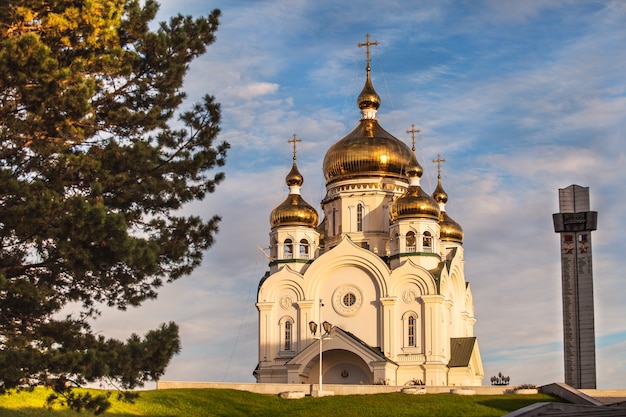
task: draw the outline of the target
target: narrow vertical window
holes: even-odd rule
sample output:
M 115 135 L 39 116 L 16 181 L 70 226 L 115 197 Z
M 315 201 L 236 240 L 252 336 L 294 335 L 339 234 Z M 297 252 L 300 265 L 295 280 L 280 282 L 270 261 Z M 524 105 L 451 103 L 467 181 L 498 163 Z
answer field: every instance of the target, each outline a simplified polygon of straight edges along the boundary
M 284 350 L 286 351 L 290 351 L 291 349 L 292 333 L 292 323 L 291 321 L 287 321 L 285 322 L 284 333 Z
M 336 234 L 336 210 L 333 206 L 332 211 L 332 215 L 331 236 L 337 235 Z
M 413 231 L 409 231 L 406 235 L 406 252 L 416 252 L 416 239 L 415 234 Z
M 363 206 L 360 202 L 357 206 L 357 231 L 363 231 Z
M 286 239 L 284 242 L 284 254 L 283 258 L 286 259 L 292 259 L 293 257 L 293 243 L 291 239 Z
M 433 251 L 432 244 L 432 236 L 429 231 L 425 231 L 423 237 L 423 251 L 426 252 L 431 252 Z
M 300 242 L 299 251 L 299 258 L 302 259 L 309 259 L 309 244 L 307 240 L 303 238 Z
M 408 317 L 407 336 L 407 346 L 411 347 L 415 347 L 416 345 L 415 341 L 416 341 L 415 337 L 416 331 L 415 333 L 416 327 L 416 321 L 415 316 L 412 315 Z

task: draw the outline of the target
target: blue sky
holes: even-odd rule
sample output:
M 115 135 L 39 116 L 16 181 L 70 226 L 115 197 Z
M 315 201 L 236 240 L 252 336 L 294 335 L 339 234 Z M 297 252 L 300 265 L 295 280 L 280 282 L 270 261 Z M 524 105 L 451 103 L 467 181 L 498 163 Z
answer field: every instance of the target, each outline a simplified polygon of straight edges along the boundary
M 221 103 L 223 116 L 221 139 L 232 144 L 225 169 L 226 181 L 203 202 L 188 206 L 186 210 L 207 217 L 217 214 L 223 217 L 216 243 L 206 254 L 203 265 L 190 276 L 164 288 L 157 300 L 123 313 L 106 311 L 93 327 L 112 337 L 126 338 L 131 332 L 143 333 L 165 321 L 175 320 L 181 327 L 183 352 L 173 360 L 163 380 L 253 382 L 252 372 L 257 362 L 257 311 L 254 305 L 258 281 L 267 269 L 267 261 L 257 246 L 268 247 L 269 214 L 288 194 L 284 179 L 291 165 L 290 139 L 295 132 L 303 141 L 298 147 L 298 165 L 305 178 L 302 196 L 317 209 L 325 191 L 321 165 L 326 150 L 356 126 L 360 116 L 355 101 L 364 83 L 365 50 L 356 46 L 368 32 L 379 45 L 372 48 L 372 79 L 382 103 L 377 116 L 384 129 L 410 144 L 411 123 L 422 130 L 417 142 L 417 158 L 425 170 L 422 186 L 432 192 L 436 183 L 436 166 L 430 162 L 439 152 L 447 162 L 442 165 L 442 182 L 449 195 L 447 211 L 465 229 L 465 271 L 473 291 L 477 323 L 475 327 L 485 367 L 485 384 L 499 372 L 510 376 L 513 384 L 563 381 L 562 331 L 559 242 L 552 226 L 552 213 L 558 212 L 558 189 L 574 184 L 590 187 L 591 209 L 599 212 L 598 229 L 593 235 L 598 387 L 624 388 L 626 377 L 626 313 L 624 298 L 626 240 L 621 228 L 626 218 L 626 2 L 560 0 L 514 1 L 373 1 L 275 0 L 259 1 L 161 0 L 160 21 L 177 13 L 202 15 L 217 7 L 223 11 L 216 43 L 192 65 L 185 86 L 190 102 L 210 93 Z

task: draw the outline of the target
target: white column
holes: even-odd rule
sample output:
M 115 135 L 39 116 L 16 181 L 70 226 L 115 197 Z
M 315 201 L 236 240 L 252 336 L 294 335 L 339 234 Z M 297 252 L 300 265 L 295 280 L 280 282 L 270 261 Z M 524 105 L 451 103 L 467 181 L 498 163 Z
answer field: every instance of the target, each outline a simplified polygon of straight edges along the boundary
M 396 354 L 396 345 L 398 320 L 395 313 L 396 297 L 387 297 L 380 300 L 382 311 L 381 324 L 383 339 L 381 347 L 386 357 L 394 358 Z

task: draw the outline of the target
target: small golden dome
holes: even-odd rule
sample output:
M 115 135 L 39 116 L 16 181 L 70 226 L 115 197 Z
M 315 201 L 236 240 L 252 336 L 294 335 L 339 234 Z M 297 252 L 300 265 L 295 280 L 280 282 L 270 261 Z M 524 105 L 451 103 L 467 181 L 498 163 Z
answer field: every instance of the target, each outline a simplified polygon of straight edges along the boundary
M 449 217 L 445 211 L 441 211 L 439 219 L 440 227 L 440 237 L 441 241 L 447 241 L 459 243 L 462 243 L 464 236 L 463 230 L 459 224 Z
M 291 187 L 292 186 L 302 186 L 303 182 L 303 177 L 299 171 L 295 162 L 295 160 L 293 164 L 291 170 L 286 177 L 286 184 Z
M 315 209 L 306 202 L 300 195 L 300 188 L 303 183 L 303 177 L 297 167 L 294 155 L 294 160 L 292 168 L 286 177 L 286 183 L 290 188 L 290 193 L 284 201 L 271 212 L 270 217 L 270 223 L 272 228 L 283 226 L 304 226 L 312 228 L 316 228 L 319 220 L 319 216 Z
M 405 179 L 404 171 L 411 161 L 411 152 L 408 146 L 383 129 L 375 119 L 362 119 L 357 127 L 350 133 L 330 147 L 324 158 L 323 169 L 327 184 L 338 180 L 375 175 L 392 176 Z
M 434 199 L 440 206 L 440 214 L 439 218 L 440 228 L 440 239 L 443 241 L 462 243 L 464 236 L 464 232 L 460 225 L 451 218 L 445 211 L 445 204 L 448 200 L 448 196 L 442 186 L 440 173 L 438 176 L 438 183 L 432 195 Z
M 377 110 L 381 103 L 380 97 L 375 90 L 371 81 L 370 77 L 369 66 L 368 68 L 366 82 L 360 94 L 357 99 L 357 104 L 360 110 L 368 109 L 372 109 Z
M 300 194 L 289 194 L 285 201 L 278 206 L 271 212 L 270 219 L 271 228 L 282 226 L 305 226 L 311 228 L 316 228 L 319 218 L 318 214 L 314 208 L 304 201 Z
M 407 176 L 410 178 L 413 177 L 417 177 L 421 178 L 422 174 L 423 174 L 423 170 L 421 166 L 418 162 L 415 156 L 415 152 L 411 152 L 411 159 L 408 166 L 405 171 Z
M 444 204 L 448 201 L 448 196 L 441 184 L 440 178 L 439 176 L 437 185 L 434 191 L 432 196 L 433 198 L 437 203 Z
M 391 220 L 394 221 L 401 219 L 414 218 L 439 220 L 440 214 L 440 210 L 436 201 L 430 196 L 418 185 L 412 185 L 406 190 L 404 194 L 397 198 L 392 204 L 390 208 Z

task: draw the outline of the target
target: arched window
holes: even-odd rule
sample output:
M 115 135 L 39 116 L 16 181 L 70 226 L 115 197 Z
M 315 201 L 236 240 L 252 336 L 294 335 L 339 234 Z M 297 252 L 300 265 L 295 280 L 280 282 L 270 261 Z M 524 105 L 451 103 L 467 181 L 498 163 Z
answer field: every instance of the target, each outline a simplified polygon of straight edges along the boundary
M 363 232 L 363 206 L 360 202 L 357 206 L 357 231 L 361 232 L 362 230 Z
M 416 252 L 416 239 L 415 234 L 413 231 L 409 231 L 406 235 L 406 252 Z
M 280 340 L 278 345 L 279 347 L 279 353 L 282 355 L 289 356 L 293 355 L 295 348 L 295 327 L 293 318 L 289 316 L 283 316 L 279 322 L 279 330 Z
M 415 316 L 412 315 L 408 317 L 407 328 L 407 346 L 410 347 L 415 347 L 416 345 L 416 320 Z
M 293 243 L 291 239 L 286 239 L 284 242 L 284 246 L 283 250 L 284 250 L 283 258 L 286 259 L 292 259 L 293 257 Z
M 392 252 L 396 253 L 395 252 L 399 251 L 399 236 L 397 232 L 395 232 L 391 243 L 392 247 Z
M 403 331 L 404 335 L 403 340 L 403 347 L 406 352 L 421 353 L 422 337 L 420 320 L 418 314 L 414 311 L 408 311 L 404 313 L 402 318 L 403 322 Z
M 426 231 L 425 231 L 423 235 L 423 251 L 426 252 L 432 252 L 433 250 L 432 244 L 433 244 L 432 236 L 430 232 Z
M 291 351 L 292 349 L 292 330 L 293 332 L 292 326 L 292 322 L 288 320 L 288 321 L 285 322 L 284 331 L 284 350 L 287 351 Z
M 300 242 L 299 251 L 299 258 L 302 259 L 309 259 L 309 243 L 306 239 L 302 239 Z

